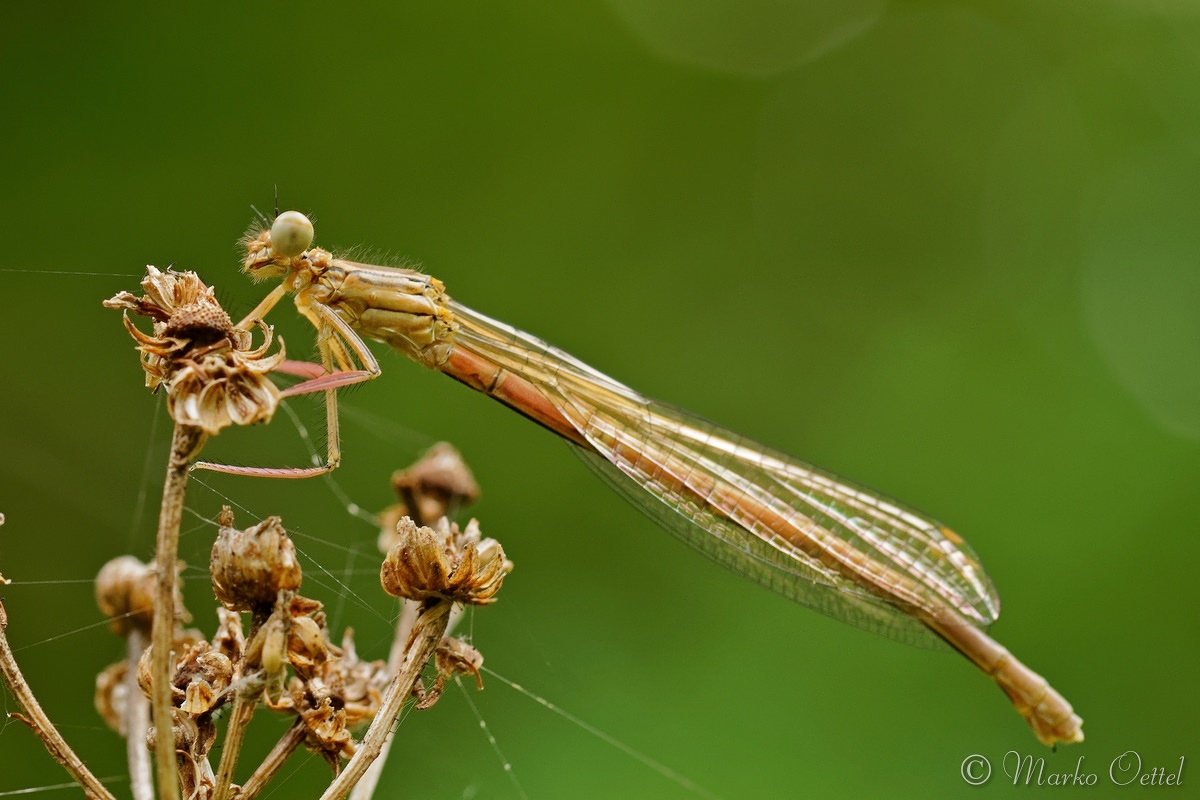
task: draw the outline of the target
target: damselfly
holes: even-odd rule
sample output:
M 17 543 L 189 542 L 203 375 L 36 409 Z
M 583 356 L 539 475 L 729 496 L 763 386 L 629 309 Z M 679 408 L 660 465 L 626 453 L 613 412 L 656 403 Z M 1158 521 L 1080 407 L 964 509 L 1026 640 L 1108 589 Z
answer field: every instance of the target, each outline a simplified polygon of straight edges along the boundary
M 1082 741 L 1081 721 L 1067 701 L 984 632 L 999 614 L 999 599 L 972 548 L 942 523 L 886 497 L 728 431 L 681 410 L 646 398 L 542 340 L 460 305 L 446 294 L 442 282 L 414 270 L 370 265 L 338 258 L 312 245 L 313 224 L 299 212 L 286 212 L 248 241 L 244 268 L 254 279 L 283 279 L 239 327 L 259 321 L 287 294 L 292 294 L 298 309 L 316 328 L 324 373 L 288 393 L 325 390 L 329 446 L 326 465 L 305 469 L 267 469 L 204 464 L 225 472 L 272 477 L 305 477 L 333 469 L 339 461 L 336 388 L 376 377 L 381 369 L 362 338 L 384 342 L 406 355 L 504 403 L 578 447 L 585 461 L 616 489 L 661 526 L 717 562 L 792 599 L 831 616 L 896 639 L 921 644 L 949 643 L 996 681 L 1044 744 Z

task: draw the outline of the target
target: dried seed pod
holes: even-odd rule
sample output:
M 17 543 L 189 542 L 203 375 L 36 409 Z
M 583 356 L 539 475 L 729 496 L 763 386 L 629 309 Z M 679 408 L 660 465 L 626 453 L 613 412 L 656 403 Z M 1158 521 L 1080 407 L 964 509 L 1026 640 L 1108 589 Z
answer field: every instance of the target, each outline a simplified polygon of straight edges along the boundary
M 171 649 L 174 660 L 170 668 L 173 702 L 177 706 L 184 700 L 188 683 L 200 673 L 191 664 L 200 654 L 212 651 L 212 645 L 197 631 L 193 629 L 177 630 Z M 148 646 L 140 656 L 136 669 L 137 684 L 147 698 L 152 697 L 152 648 Z M 182 670 L 190 670 L 187 676 L 181 676 Z
M 505 576 L 512 568 L 512 562 L 507 560 L 502 547 L 493 539 L 482 539 L 477 521 L 472 520 L 463 531 L 442 518 L 435 527 L 418 526 L 408 517 L 403 517 L 397 526 L 398 542 L 389 552 L 381 568 L 381 582 L 385 591 L 394 596 L 417 600 L 439 598 L 467 604 L 483 605 L 493 602 Z
M 287 651 L 286 646 L 290 624 L 290 620 L 281 614 L 272 614 L 260 630 L 259 640 L 262 648 L 258 650 L 258 661 L 267 675 L 274 677 L 281 677 L 287 662 Z M 252 642 L 249 654 L 253 660 L 257 642 Z
M 97 604 L 102 613 L 110 618 L 109 626 L 112 631 L 122 637 L 137 629 L 147 633 L 151 630 L 154 611 L 156 576 L 153 567 L 143 563 L 135 557 L 126 555 L 112 559 L 102 567 L 95 580 L 95 594 Z
M 128 671 L 128 661 L 122 661 L 110 665 L 97 675 L 94 697 L 94 707 L 109 728 L 122 736 L 126 736 L 124 710 L 127 706 L 125 677 Z
M 210 572 L 214 594 L 229 609 L 240 611 L 263 611 L 274 605 L 280 591 L 293 591 L 300 586 L 302 576 L 294 545 L 283 528 L 279 517 L 271 517 L 245 530 L 234 529 L 232 511 L 226 505 L 218 518 L 220 529 L 211 553 Z

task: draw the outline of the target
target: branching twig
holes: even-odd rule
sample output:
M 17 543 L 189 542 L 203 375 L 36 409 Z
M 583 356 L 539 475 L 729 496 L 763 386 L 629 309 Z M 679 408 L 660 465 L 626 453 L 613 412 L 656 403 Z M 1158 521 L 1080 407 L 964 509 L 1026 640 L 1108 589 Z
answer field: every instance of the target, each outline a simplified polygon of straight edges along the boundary
M 44 712 L 24 678 L 15 660 L 3 627 L 0 625 L 0 671 L 22 712 L 10 716 L 28 725 L 41 740 L 50 754 L 80 785 L 88 797 L 94 800 L 116 800 L 91 772 L 65 741 Z
M 307 730 L 303 720 L 298 719 L 280 739 L 263 761 L 251 775 L 236 796 L 236 800 L 253 800 L 262 790 L 305 739 Z

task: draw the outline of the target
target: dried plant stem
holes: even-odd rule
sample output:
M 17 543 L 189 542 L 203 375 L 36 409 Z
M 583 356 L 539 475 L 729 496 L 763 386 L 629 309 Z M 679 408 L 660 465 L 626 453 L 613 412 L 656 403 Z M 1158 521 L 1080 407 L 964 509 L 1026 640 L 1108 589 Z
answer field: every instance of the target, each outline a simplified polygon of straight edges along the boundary
M 236 800 L 253 800 L 269 782 L 292 754 L 304 742 L 307 732 L 307 728 L 302 720 L 297 719 L 291 728 L 283 735 L 263 761 L 251 775 L 236 796 Z
M 253 716 L 263 692 L 263 684 L 261 678 L 261 658 L 256 656 L 245 662 L 243 683 L 235 693 L 232 708 L 226 730 L 213 793 L 211 800 L 227 800 L 231 795 L 232 783 L 246 729 Z M 260 611 L 253 614 L 248 641 L 258 640 L 270 614 Z
M 149 749 L 146 745 L 146 730 L 149 720 L 149 702 L 137 684 L 137 666 L 146 645 L 144 633 L 135 627 L 126 638 L 126 659 L 124 724 L 127 758 L 133 800 L 154 800 L 154 791 Z
M 0 672 L 22 712 L 9 715 L 28 725 L 41 740 L 50 754 L 74 779 L 83 789 L 87 797 L 97 800 L 116 800 L 113 796 L 88 769 L 63 738 L 43 711 L 17 665 L 3 627 L 0 625 Z
M 403 662 L 407 644 L 414 628 L 421 606 L 419 602 L 405 599 L 389 654 L 388 665 L 389 672 L 394 673 L 398 672 Z M 372 762 L 362 777 L 354 787 L 350 795 L 350 800 L 371 800 L 377 787 L 390 752 L 393 739 L 389 732 L 376 759 Z M 463 615 L 466 607 L 458 606 L 452 610 L 444 635 L 449 635 Z
M 448 624 L 452 602 L 444 599 L 426 601 L 415 622 L 401 668 L 385 691 L 379 708 L 355 754 L 322 795 L 320 800 L 340 800 L 348 794 L 379 755 L 402 709 L 423 669 L 444 635 Z
M 175 627 L 178 541 L 189 469 L 206 439 L 201 428 L 177 424 L 174 428 L 160 511 L 156 547 L 156 565 L 157 581 L 152 639 L 151 669 L 153 722 L 156 730 L 155 754 L 159 800 L 176 800 L 179 796 L 173 728 L 173 705 L 171 681 L 172 651 Z
M 397 675 L 402 664 L 408 643 L 421 607 L 419 602 L 412 600 L 404 600 L 388 658 L 388 672 Z M 356 783 L 350 795 L 350 800 L 371 800 L 379 781 L 391 749 L 392 737 L 389 732 L 376 759 L 372 761 L 361 780 Z
M 227 800 L 230 795 L 230 790 L 245 731 L 256 709 L 260 691 L 251 695 L 243 691 L 237 691 L 222 747 L 222 752 L 215 783 L 215 791 L 212 800 Z

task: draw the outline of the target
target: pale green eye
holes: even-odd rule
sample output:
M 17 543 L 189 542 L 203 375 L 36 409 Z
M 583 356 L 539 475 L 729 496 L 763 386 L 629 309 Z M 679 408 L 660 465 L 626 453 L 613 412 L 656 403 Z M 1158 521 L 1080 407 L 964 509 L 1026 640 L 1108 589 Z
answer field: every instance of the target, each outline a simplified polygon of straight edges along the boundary
M 300 255 L 311 245 L 314 235 L 313 223 L 303 214 L 297 211 L 286 211 L 276 218 L 271 229 L 271 248 L 277 256 L 292 257 Z

